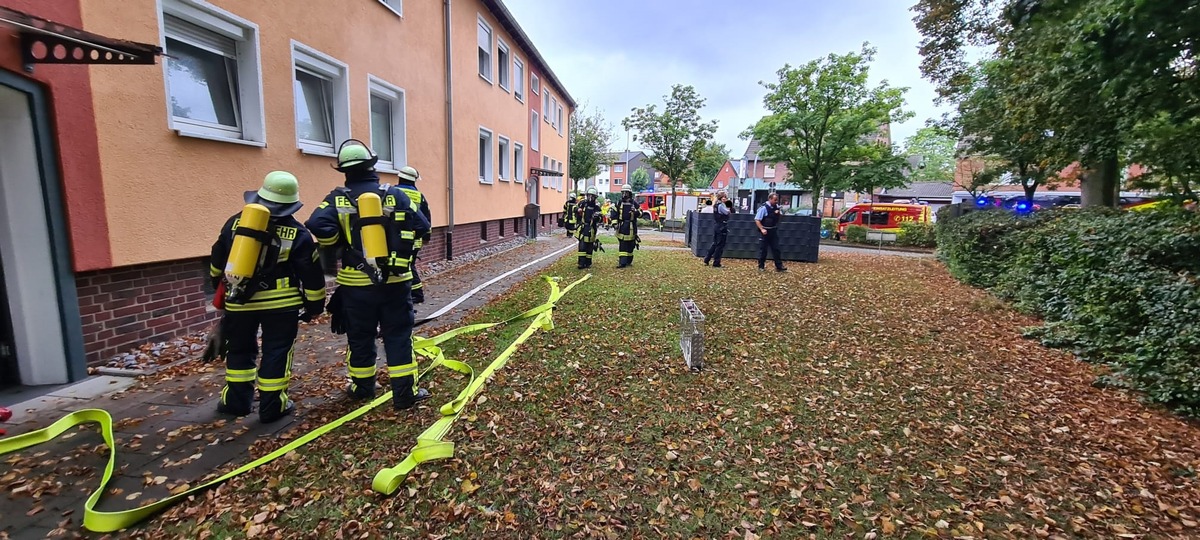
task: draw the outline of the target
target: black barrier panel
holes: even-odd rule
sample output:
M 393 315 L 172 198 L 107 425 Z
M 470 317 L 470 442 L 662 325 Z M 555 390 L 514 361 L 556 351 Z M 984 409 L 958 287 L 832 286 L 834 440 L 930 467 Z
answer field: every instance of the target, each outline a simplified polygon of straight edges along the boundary
M 783 261 L 817 262 L 820 242 L 820 218 L 808 216 L 790 216 L 784 215 L 778 227 L 780 244 Z M 754 222 L 754 215 L 750 213 L 739 213 L 730 216 L 727 242 L 723 257 L 729 258 L 757 260 L 761 234 Z M 695 256 L 702 257 L 706 255 L 711 244 L 716 224 L 712 214 L 705 213 L 689 212 L 688 225 L 691 251 Z

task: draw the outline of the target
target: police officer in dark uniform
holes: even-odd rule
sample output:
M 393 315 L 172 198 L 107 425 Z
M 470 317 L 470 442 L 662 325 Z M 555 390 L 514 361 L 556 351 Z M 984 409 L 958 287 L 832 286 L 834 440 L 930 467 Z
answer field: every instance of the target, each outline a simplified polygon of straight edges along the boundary
M 430 224 L 432 224 L 431 213 L 426 199 L 414 184 L 421 178 L 418 172 L 414 167 L 404 166 L 398 172 L 399 181 L 398 186 L 409 198 L 414 205 Z M 430 232 L 427 231 L 423 236 L 416 238 L 413 253 L 413 261 L 410 267 L 413 276 L 411 288 L 412 299 L 414 304 L 421 304 L 425 301 L 423 284 L 419 275 L 416 263 L 419 253 L 425 243 L 430 240 Z
M 415 317 L 410 288 L 413 247 L 416 239 L 428 233 L 430 224 L 400 188 L 380 183 L 374 167 L 378 157 L 361 141 L 350 139 L 339 147 L 336 170 L 345 174 L 345 187 L 333 189 L 306 223 L 327 255 L 340 249 L 342 267 L 337 273 L 338 289 L 331 301 L 330 310 L 332 317 L 344 321 L 344 326 L 334 321 L 335 332 L 344 329 L 348 340 L 348 370 L 351 381 L 346 392 L 354 400 L 372 399 L 375 395 L 376 371 L 376 336 L 381 335 L 384 343 L 394 406 L 397 410 L 408 409 L 431 396 L 427 390 L 417 387 L 418 368 L 412 347 L 412 332 Z M 361 227 L 382 224 L 386 230 L 388 256 L 371 262 L 365 258 Z M 359 197 L 365 193 L 376 193 L 383 202 L 383 217 L 374 220 L 359 216 Z
M 768 248 L 772 251 L 776 270 L 781 273 L 786 271 L 781 259 L 781 252 L 778 235 L 778 226 L 782 216 L 781 210 L 777 203 L 778 197 L 777 193 L 771 192 L 768 196 L 767 202 L 759 208 L 755 218 L 756 225 L 760 231 L 758 270 L 764 271 Z
M 732 204 L 727 198 L 726 192 L 722 191 L 717 194 L 717 200 L 713 207 L 712 213 L 715 223 L 713 240 L 704 260 L 704 264 L 708 265 L 711 261 L 713 267 L 717 268 L 721 267 L 721 260 L 728 236 L 728 223 L 730 219 Z
M 294 344 L 300 320 L 310 321 L 324 310 L 326 294 L 324 277 L 318 260 L 317 247 L 308 230 L 292 216 L 301 206 L 296 177 L 284 171 L 275 171 L 266 175 L 261 190 L 246 192 L 244 201 L 265 206 L 270 214 L 264 231 L 256 231 L 249 227 L 238 228 L 241 213 L 227 219 L 211 249 L 210 274 L 214 288 L 225 293 L 220 347 L 226 360 L 226 381 L 217 408 L 220 413 L 242 416 L 250 415 L 256 383 L 260 394 L 259 417 L 263 423 L 273 422 L 291 413 L 295 406 L 286 394 L 290 379 Z M 248 236 L 261 244 L 253 275 L 234 283 L 224 278 L 235 236 Z M 258 335 L 261 327 L 262 361 L 256 370 L 256 358 L 259 352 Z
M 595 246 L 601 213 L 600 207 L 596 202 L 598 192 L 595 187 L 589 187 L 586 193 L 586 199 L 578 203 L 575 208 L 575 223 L 577 227 L 576 236 L 579 240 L 578 249 L 578 269 L 591 268 L 593 254 Z
M 576 228 L 578 224 L 577 219 L 577 214 L 576 210 L 578 205 L 576 192 L 570 191 L 563 208 L 563 216 L 561 225 L 565 227 L 568 238 L 576 236 Z
M 632 188 L 628 184 L 622 186 L 621 195 L 621 201 L 610 210 L 610 217 L 615 223 L 619 258 L 617 268 L 625 268 L 632 265 L 633 259 L 633 252 L 640 240 L 637 221 L 641 211 L 633 198 Z

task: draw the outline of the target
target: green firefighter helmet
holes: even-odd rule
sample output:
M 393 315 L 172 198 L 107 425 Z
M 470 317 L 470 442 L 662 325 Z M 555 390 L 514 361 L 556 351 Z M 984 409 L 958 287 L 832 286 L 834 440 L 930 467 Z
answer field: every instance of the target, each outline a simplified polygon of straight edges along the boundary
M 410 166 L 405 166 L 398 171 L 398 175 L 400 179 L 415 183 L 416 181 L 420 179 L 420 175 L 418 171 L 414 168 Z
M 285 171 L 272 171 L 265 176 L 260 189 L 245 192 L 244 197 L 245 202 L 262 204 L 269 209 L 273 217 L 281 217 L 293 214 L 301 208 L 298 181 L 294 175 Z
M 621 191 L 622 194 L 628 193 L 631 194 L 633 193 L 632 187 L 627 184 L 626 184 L 622 186 Z
M 364 167 L 372 167 L 377 163 L 378 159 L 377 155 L 364 143 L 356 139 L 348 139 L 340 145 L 337 156 L 337 164 L 333 167 L 340 172 L 345 172 Z
M 589 196 L 598 196 L 598 190 L 595 186 L 587 188 L 586 193 Z

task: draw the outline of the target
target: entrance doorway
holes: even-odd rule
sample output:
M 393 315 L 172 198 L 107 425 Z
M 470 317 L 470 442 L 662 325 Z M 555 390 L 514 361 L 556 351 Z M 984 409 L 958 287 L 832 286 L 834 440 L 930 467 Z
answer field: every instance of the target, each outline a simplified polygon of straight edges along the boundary
M 0 70 L 0 153 L 0 385 L 42 385 L 67 383 L 86 377 L 81 325 L 59 180 L 57 155 L 51 135 L 48 108 L 43 88 L 28 79 Z

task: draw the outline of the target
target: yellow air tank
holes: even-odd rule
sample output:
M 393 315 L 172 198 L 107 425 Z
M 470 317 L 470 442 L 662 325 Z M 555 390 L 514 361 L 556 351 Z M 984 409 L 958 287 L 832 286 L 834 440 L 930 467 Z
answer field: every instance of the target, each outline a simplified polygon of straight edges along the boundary
M 364 256 L 369 264 L 376 265 L 377 258 L 385 258 L 389 255 L 385 229 L 382 223 L 370 223 L 362 226 L 360 232 Z M 358 201 L 359 218 L 378 218 L 383 216 L 382 203 L 379 194 L 368 192 L 359 196 Z
M 236 288 L 242 281 L 252 276 L 257 268 L 262 248 L 260 241 L 248 236 L 235 234 L 225 267 L 225 276 L 230 285 Z M 263 205 L 252 203 L 244 207 L 239 219 L 237 226 L 260 232 L 266 231 L 270 215 L 269 210 Z

